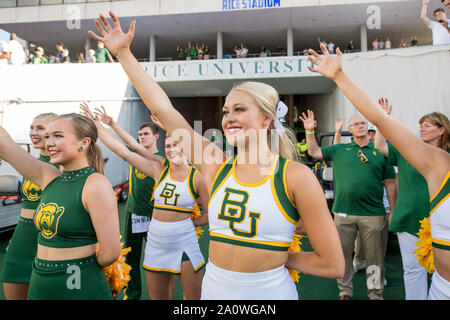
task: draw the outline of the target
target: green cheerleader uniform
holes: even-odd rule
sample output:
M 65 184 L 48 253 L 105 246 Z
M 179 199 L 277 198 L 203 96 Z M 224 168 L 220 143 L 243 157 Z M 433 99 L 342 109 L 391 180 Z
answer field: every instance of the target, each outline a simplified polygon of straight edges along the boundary
M 98 242 L 96 234 L 89 213 L 85 209 L 82 203 L 82 191 L 86 180 L 95 170 L 89 166 L 75 171 L 64 171 L 62 175 L 51 181 L 42 193 L 40 204 L 36 210 L 33 219 L 35 227 L 39 230 L 38 244 L 54 248 L 74 248 L 93 244 Z M 96 256 L 91 256 L 73 260 L 53 261 L 35 259 L 31 276 L 29 289 L 27 298 L 31 300 L 79 300 L 83 299 L 95 300 L 112 299 L 112 295 L 106 278 L 101 268 L 97 263 Z
M 8 283 L 29 283 L 32 270 L 32 265 L 36 256 L 37 246 L 38 230 L 34 227 L 33 220 L 20 216 L 13 235 L 7 248 L 1 281 Z M 42 190 L 29 180 L 24 177 L 20 189 L 22 201 L 22 208 L 34 210 L 39 206 Z M 50 163 L 50 157 L 40 155 L 38 159 L 46 163 Z

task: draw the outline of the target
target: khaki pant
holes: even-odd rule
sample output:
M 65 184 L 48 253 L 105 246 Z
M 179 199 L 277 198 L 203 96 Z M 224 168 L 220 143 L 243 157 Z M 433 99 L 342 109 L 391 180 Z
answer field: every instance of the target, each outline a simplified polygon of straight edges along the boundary
M 352 258 L 356 236 L 358 231 L 361 239 L 360 244 L 363 251 L 367 267 L 366 268 L 367 292 L 369 299 L 383 299 L 382 294 L 384 287 L 384 261 L 386 246 L 386 215 L 378 216 L 368 216 L 348 215 L 340 213 L 336 213 L 334 219 L 335 224 L 340 238 L 345 260 L 345 273 L 343 278 L 337 280 L 340 296 L 346 295 L 353 296 L 353 258 Z

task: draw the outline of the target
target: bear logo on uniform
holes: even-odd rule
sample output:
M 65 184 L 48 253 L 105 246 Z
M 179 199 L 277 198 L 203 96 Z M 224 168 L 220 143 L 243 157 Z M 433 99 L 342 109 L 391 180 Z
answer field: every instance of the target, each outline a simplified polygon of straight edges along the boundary
M 34 219 L 35 225 L 41 232 L 43 237 L 47 239 L 53 238 L 57 233 L 58 228 L 59 220 L 64 212 L 65 208 L 61 207 L 54 203 L 50 203 L 46 204 L 42 202 L 37 209 Z

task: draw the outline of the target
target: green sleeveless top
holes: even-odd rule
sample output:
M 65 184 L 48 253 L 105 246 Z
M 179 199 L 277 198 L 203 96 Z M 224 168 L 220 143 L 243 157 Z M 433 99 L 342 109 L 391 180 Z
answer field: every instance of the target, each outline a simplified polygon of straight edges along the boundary
M 25 178 L 23 178 L 21 185 L 20 190 L 22 201 L 22 209 L 30 209 L 35 210 L 39 204 L 42 191 L 40 188 L 31 181 Z M 50 156 L 45 156 L 39 155 L 38 160 L 48 163 L 50 163 Z M 55 166 L 55 167 L 59 168 L 59 165 Z
M 126 211 L 133 213 L 140 216 L 144 216 L 151 217 L 153 210 L 153 203 L 151 200 L 153 192 L 155 185 L 155 180 L 141 172 L 130 164 L 129 183 L 129 196 L 125 207 Z M 165 155 L 159 152 L 154 154 L 164 157 Z M 128 149 L 132 150 L 131 148 Z
M 33 221 L 39 232 L 38 244 L 55 248 L 69 248 L 89 245 L 97 242 L 97 238 L 89 213 L 85 209 L 82 203 L 82 191 L 86 180 L 95 170 L 89 166 L 81 169 L 73 171 L 64 171 L 62 175 L 56 178 L 49 183 L 43 191 L 41 195 L 41 201 L 34 214 Z

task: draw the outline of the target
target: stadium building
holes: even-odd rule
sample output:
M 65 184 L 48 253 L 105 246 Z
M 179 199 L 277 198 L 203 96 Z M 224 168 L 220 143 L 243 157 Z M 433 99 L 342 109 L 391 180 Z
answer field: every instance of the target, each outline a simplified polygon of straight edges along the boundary
M 135 134 L 140 123 L 149 119 L 149 113 L 118 63 L 77 64 L 77 54 L 96 47 L 96 42 L 88 36 L 88 30 L 97 31 L 94 22 L 100 13 L 116 12 L 125 31 L 132 20 L 136 20 L 136 32 L 132 47 L 134 53 L 148 73 L 156 79 L 172 100 L 175 107 L 193 124 L 195 120 L 202 120 L 201 132 L 211 128 L 220 128 L 221 110 L 227 92 L 237 83 L 248 80 L 262 81 L 273 85 L 288 106 L 287 125 L 299 128 L 298 115 L 309 108 L 314 111 L 318 122 L 318 131 L 334 131 L 334 118 L 340 116 L 349 118 L 356 110 L 331 81 L 307 70 L 308 61 L 303 51 L 308 48 L 318 49 L 318 38 L 333 42 L 344 51 L 344 69 L 356 82 L 374 98 L 387 97 L 394 107 L 392 116 L 400 120 L 415 132 L 418 132 L 418 120 L 423 114 L 435 111 L 449 114 L 450 45 L 433 46 L 431 30 L 427 29 L 420 19 L 421 1 L 315 0 L 127 0 L 103 1 L 91 0 L 0 0 L 0 28 L 4 30 L 3 38 L 14 31 L 31 53 L 37 45 L 43 47 L 48 54 L 56 53 L 55 44 L 62 41 L 69 51 L 72 63 L 16 66 L 0 66 L 0 122 L 17 141 L 28 141 L 28 127 L 35 115 L 44 112 L 79 112 L 79 102 L 88 101 L 92 107 L 103 105 L 124 129 Z M 128 179 L 128 166 L 105 148 L 104 153 L 108 160 L 106 173 L 114 186 Z M 189 44 L 207 44 L 211 50 L 209 57 L 185 59 L 177 58 L 177 45 L 185 49 Z M 392 49 L 371 50 L 374 38 L 392 40 Z M 419 47 L 397 48 L 403 38 L 409 42 L 412 37 L 417 37 Z M 246 58 L 236 57 L 234 47 L 243 44 L 249 49 Z M 439 0 L 432 0 L 428 17 L 433 20 L 432 11 L 441 5 Z M 347 50 L 350 39 L 355 44 L 355 50 Z M 262 55 L 262 47 L 270 49 Z

